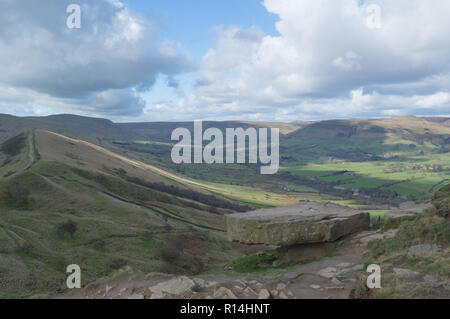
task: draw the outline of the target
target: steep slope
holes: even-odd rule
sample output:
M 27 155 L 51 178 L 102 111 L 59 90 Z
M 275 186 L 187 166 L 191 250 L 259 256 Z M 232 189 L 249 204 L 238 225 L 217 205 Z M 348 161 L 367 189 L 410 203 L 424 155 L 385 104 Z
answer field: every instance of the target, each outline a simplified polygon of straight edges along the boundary
M 47 131 L 41 131 L 39 130 L 35 132 L 37 146 L 42 157 L 45 160 L 68 163 L 68 165 L 82 169 L 104 174 L 112 174 L 141 185 L 147 185 L 152 184 L 156 189 L 160 183 L 160 188 L 164 188 L 172 189 L 175 194 L 178 188 L 180 192 L 192 192 L 194 197 L 198 200 L 203 200 L 198 197 L 212 198 L 211 192 L 220 193 L 222 189 L 213 185 L 190 179 L 179 176 L 164 169 L 121 155 L 99 146 L 88 142 L 69 138 L 59 134 Z M 232 203 L 225 200 L 216 198 L 212 199 L 215 205 L 223 208 L 234 207 Z M 238 209 L 244 209 L 244 208 L 234 205 Z
M 433 207 L 429 208 L 418 214 L 413 214 L 408 217 L 393 219 L 387 219 L 383 224 L 382 229 L 392 231 L 395 235 L 391 238 L 380 239 L 371 243 L 368 263 L 380 265 L 383 270 L 383 284 L 381 288 L 370 291 L 371 297 L 383 299 L 417 299 L 422 298 L 446 299 L 450 298 L 450 222 L 448 218 L 450 211 L 449 199 L 450 195 L 450 186 L 446 186 L 436 193 L 433 200 Z M 362 298 L 369 297 L 363 293 Z M 367 293 L 367 289 L 362 290 Z
M 135 273 L 149 273 L 155 271 L 182 274 L 197 273 L 219 269 L 241 254 L 235 245 L 229 244 L 225 237 L 223 215 L 236 209 L 243 210 L 243 206 L 210 194 L 205 190 L 156 168 L 131 160 L 86 142 L 70 139 L 55 133 L 37 130 L 34 134 L 28 133 L 0 145 L 0 158 L 14 155 L 14 160 L 4 165 L 5 170 L 15 168 L 15 174 L 0 178 L 0 297 L 27 296 L 42 292 L 53 293 L 65 290 L 66 267 L 71 264 L 81 265 L 83 285 L 105 278 L 122 269 L 127 269 Z M 30 153 L 33 159 L 32 166 L 27 166 Z M 12 152 L 9 145 L 20 145 Z M 21 160 L 22 165 L 18 166 L 13 162 Z
M 6 141 L 0 145 L 0 180 L 16 174 L 19 172 L 26 170 L 31 166 L 34 160 L 35 154 L 33 154 L 33 146 L 34 142 L 33 135 L 28 133 L 22 133 Z

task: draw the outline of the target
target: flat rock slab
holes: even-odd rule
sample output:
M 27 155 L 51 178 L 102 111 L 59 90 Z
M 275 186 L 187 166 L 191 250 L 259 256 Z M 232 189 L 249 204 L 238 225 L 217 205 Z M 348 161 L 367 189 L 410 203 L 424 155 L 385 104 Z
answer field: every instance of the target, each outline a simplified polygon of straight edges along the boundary
M 229 240 L 246 244 L 262 244 L 278 246 L 290 246 L 299 244 L 329 242 L 333 242 L 346 235 L 368 229 L 370 225 L 370 215 L 350 208 L 330 203 L 303 202 L 303 203 L 291 206 L 257 210 L 252 212 L 227 215 L 226 217 L 227 231 Z

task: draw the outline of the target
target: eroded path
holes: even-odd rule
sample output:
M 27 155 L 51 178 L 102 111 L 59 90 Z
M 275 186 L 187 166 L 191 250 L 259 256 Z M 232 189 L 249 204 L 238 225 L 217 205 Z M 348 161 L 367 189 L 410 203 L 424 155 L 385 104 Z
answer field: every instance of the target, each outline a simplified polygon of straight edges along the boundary
M 279 299 L 347 299 L 357 282 L 358 273 L 364 272 L 364 255 L 367 250 L 367 244 L 372 240 L 393 236 L 392 233 L 382 233 L 375 231 L 366 231 L 346 238 L 338 242 L 335 256 L 295 267 L 275 275 L 229 275 L 225 273 L 220 276 L 201 276 L 194 278 L 180 277 L 158 274 L 150 274 L 144 277 L 138 277 L 130 275 L 125 271 L 114 279 L 100 284 L 92 285 L 84 289 L 73 291 L 57 298 L 141 299 L 169 299 L 173 298 L 190 299 L 253 299 L 257 298 L 264 299 L 274 298 Z
M 30 132 L 28 135 L 28 142 L 29 146 L 28 159 L 29 159 L 28 163 L 24 169 L 23 171 L 27 171 L 28 170 L 33 166 L 36 161 L 36 157 L 35 156 L 36 152 L 35 147 L 35 141 L 34 132 Z

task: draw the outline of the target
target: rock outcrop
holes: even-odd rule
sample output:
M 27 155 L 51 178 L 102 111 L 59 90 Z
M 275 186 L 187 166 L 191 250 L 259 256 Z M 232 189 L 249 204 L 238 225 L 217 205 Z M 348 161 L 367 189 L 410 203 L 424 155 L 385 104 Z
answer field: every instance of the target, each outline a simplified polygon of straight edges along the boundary
M 195 282 L 187 277 L 179 277 L 160 283 L 155 286 L 150 288 L 150 291 L 155 294 L 162 296 L 169 295 L 179 295 L 187 292 L 192 290 L 196 286 Z
M 257 210 L 252 212 L 227 215 L 226 220 L 228 236 L 229 240 L 247 244 L 262 244 L 278 246 L 289 246 L 299 244 L 327 242 L 332 242 L 346 235 L 354 233 L 369 228 L 370 222 L 370 215 L 350 208 L 330 203 L 303 202 L 303 203 L 291 206 Z

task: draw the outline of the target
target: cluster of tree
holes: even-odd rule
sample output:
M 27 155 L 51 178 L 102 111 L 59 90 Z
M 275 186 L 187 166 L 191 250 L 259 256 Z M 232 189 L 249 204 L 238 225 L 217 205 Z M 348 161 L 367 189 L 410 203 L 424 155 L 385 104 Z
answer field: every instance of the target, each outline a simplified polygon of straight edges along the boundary
M 228 209 L 240 212 L 246 212 L 251 210 L 251 207 L 215 197 L 215 196 L 206 194 L 189 189 L 182 188 L 172 185 L 168 185 L 160 182 L 156 183 L 144 181 L 140 178 L 127 176 L 127 180 L 135 184 L 148 188 L 173 195 L 179 197 L 188 199 L 213 207 L 219 208 Z
M 171 146 L 162 144 L 147 144 L 131 143 L 129 144 L 120 144 L 120 148 L 130 151 L 153 156 L 162 162 L 171 162 L 170 158 Z M 115 145 L 118 145 L 116 141 Z
M 369 204 L 370 203 L 395 203 L 398 198 L 399 198 L 399 194 L 398 193 L 394 191 L 381 189 L 371 188 L 363 188 L 359 189 L 359 195 L 363 197 L 364 198 L 370 198 Z M 408 199 L 412 200 L 415 198 L 411 197 L 408 197 Z
M 449 145 L 450 143 L 450 138 L 448 134 L 432 134 L 428 132 L 424 134 L 417 134 L 411 133 L 404 137 L 420 145 L 424 145 L 427 142 L 440 147 L 445 147 Z
M 408 163 L 406 164 L 402 163 L 398 163 L 400 164 L 395 164 L 384 170 L 385 173 L 394 173 L 403 172 L 411 170 L 427 172 L 440 172 L 444 171 L 444 167 L 442 165 L 436 164 L 430 165 L 432 164 L 426 164 Z
M 91 172 L 72 167 L 72 171 L 79 176 L 89 180 L 93 180 L 105 187 L 110 192 L 114 194 L 107 194 L 113 197 L 115 193 L 125 198 L 131 198 L 137 201 L 153 201 L 166 203 L 184 207 L 188 207 L 204 211 L 208 211 L 214 214 L 219 214 L 218 208 L 223 208 L 242 212 L 250 210 L 250 207 L 241 205 L 205 194 L 191 190 L 187 190 L 176 187 L 171 187 L 162 183 L 155 183 L 147 182 L 135 177 L 128 176 L 126 171 L 122 169 L 107 169 L 112 173 L 119 176 L 120 178 Z
M 358 194 L 355 196 L 355 190 L 341 186 L 341 181 L 330 182 L 321 180 L 316 178 L 300 176 L 294 173 L 288 172 L 281 172 L 282 178 L 285 180 L 298 185 L 304 185 L 316 189 L 321 193 L 348 199 L 354 199 L 360 202 L 364 202 L 365 204 L 386 203 L 396 204 L 400 196 L 394 191 L 372 188 L 363 188 L 358 190 Z
M 341 184 L 338 182 L 329 182 L 314 178 L 301 176 L 294 173 L 288 172 L 281 172 L 279 173 L 284 180 L 291 182 L 298 185 L 302 185 L 314 188 L 322 193 L 333 195 L 338 195 L 344 197 L 350 197 L 353 195 L 353 191 L 351 189 L 347 189 L 342 187 L 337 187 Z

